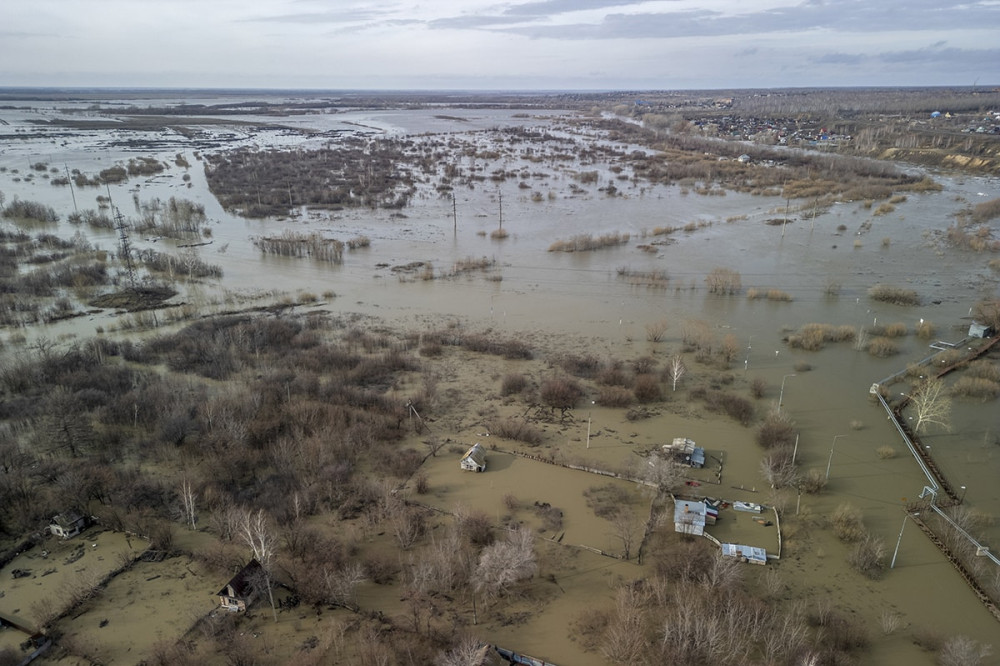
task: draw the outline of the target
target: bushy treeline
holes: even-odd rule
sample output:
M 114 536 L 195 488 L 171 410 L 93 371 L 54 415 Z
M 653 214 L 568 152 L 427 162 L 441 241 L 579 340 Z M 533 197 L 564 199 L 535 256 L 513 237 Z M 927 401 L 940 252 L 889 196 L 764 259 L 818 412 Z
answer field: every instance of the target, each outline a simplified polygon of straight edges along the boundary
M 416 164 L 422 156 L 410 153 L 411 142 L 403 140 L 386 140 L 371 142 L 358 138 L 350 138 L 332 148 L 312 150 L 276 150 L 261 151 L 243 149 L 207 156 L 206 173 L 209 188 L 227 210 L 235 210 L 246 217 L 261 217 L 286 214 L 296 206 L 367 206 L 373 208 L 401 208 L 406 205 L 413 192 L 412 170 L 419 168 Z
M 233 316 L 207 319 L 174 333 L 137 343 L 96 339 L 61 352 L 43 340 L 33 351 L 0 363 L 2 437 L 0 441 L 0 529 L 13 534 L 40 527 L 56 512 L 72 508 L 96 510 L 111 527 L 124 527 L 147 534 L 177 518 L 180 486 L 167 475 L 150 473 L 143 463 L 155 460 L 161 464 L 182 458 L 194 463 L 189 479 L 208 514 L 227 505 L 265 507 L 280 520 L 294 510 L 291 498 L 296 494 L 310 513 L 320 509 L 353 512 L 349 504 L 368 501 L 352 479 L 356 464 L 377 464 L 388 473 L 405 478 L 420 464 L 420 455 L 403 455 L 390 447 L 407 427 L 405 402 L 385 395 L 396 374 L 418 367 L 403 346 L 365 352 L 359 343 L 367 334 L 339 331 L 326 320 Z M 158 369 L 165 365 L 173 372 L 165 375 Z

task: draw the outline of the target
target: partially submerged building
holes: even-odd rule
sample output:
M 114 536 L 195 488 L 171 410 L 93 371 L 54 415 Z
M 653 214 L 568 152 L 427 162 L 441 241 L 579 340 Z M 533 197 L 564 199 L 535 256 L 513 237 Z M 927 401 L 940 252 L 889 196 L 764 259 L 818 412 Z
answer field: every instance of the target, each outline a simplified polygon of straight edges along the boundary
M 75 511 L 68 511 L 54 516 L 49 526 L 49 530 L 52 535 L 65 539 L 71 538 L 80 534 L 88 525 L 86 517 Z
M 678 437 L 673 439 L 672 443 L 662 445 L 663 451 L 676 457 L 685 464 L 693 468 L 703 468 L 707 459 L 703 448 L 697 446 L 694 440 L 682 437 Z
M 758 547 L 728 543 L 722 544 L 722 556 L 735 558 L 745 563 L 761 565 L 765 565 L 767 561 L 767 555 L 765 549 Z
M 263 577 L 263 567 L 256 559 L 252 559 L 249 563 L 240 570 L 217 594 L 221 608 L 235 612 L 244 612 L 247 608 L 257 597 L 260 591 L 260 582 Z
M 993 336 L 994 332 L 990 325 L 977 322 L 972 322 L 968 331 L 968 336 L 972 338 L 988 338 Z
M 460 463 L 461 469 L 469 471 L 482 472 L 486 470 L 486 451 L 479 443 L 475 443 L 464 455 Z

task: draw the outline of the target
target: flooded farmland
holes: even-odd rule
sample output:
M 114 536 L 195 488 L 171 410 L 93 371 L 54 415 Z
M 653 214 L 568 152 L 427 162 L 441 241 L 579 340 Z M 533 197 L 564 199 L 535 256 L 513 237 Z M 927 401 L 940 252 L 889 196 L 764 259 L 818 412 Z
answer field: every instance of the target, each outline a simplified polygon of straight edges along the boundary
M 612 524 L 595 513 L 585 494 L 592 487 L 616 483 L 638 525 L 650 515 L 652 495 L 634 482 L 591 475 L 563 465 L 625 471 L 623 478 L 641 477 L 645 454 L 676 437 L 691 437 L 718 462 L 691 473 L 685 493 L 782 508 L 781 559 L 744 573 L 756 594 L 811 604 L 824 599 L 870 628 L 870 646 L 854 654 L 858 663 L 935 663 L 915 635 L 967 636 L 1000 649 L 998 624 L 940 550 L 905 518 L 904 507 L 917 499 L 928 481 L 868 388 L 934 353 L 932 342 L 979 344 L 965 340 L 975 302 L 999 296 L 991 256 L 949 246 L 944 233 L 961 208 L 1000 196 L 1000 180 L 931 172 L 941 191 L 908 192 L 889 213 L 874 215 L 870 202 L 843 200 L 810 212 L 809 202 L 735 191 L 699 193 L 700 182 L 661 185 L 638 178 L 616 158 L 583 150 L 595 142 L 614 143 L 573 111 L 435 108 L 345 111 L 276 118 L 247 114 L 204 125 L 185 117 L 186 131 L 94 128 L 50 122 L 105 117 L 78 105 L 14 100 L 0 110 L 0 189 L 7 200 L 35 201 L 58 211 L 59 222 L 31 226 L 28 233 L 82 234 L 90 244 L 114 254 L 120 241 L 116 229 L 69 224 L 69 213 L 111 203 L 131 220 L 154 200 L 185 199 L 204 207 L 207 231 L 186 240 L 132 233 L 132 247 L 177 255 L 177 273 L 188 255 L 220 268 L 222 277 L 182 281 L 174 301 L 217 313 L 248 304 L 296 304 L 295 310 L 355 319 L 369 330 L 470 332 L 519 340 L 537 352 L 531 362 L 455 352 L 436 365 L 436 391 L 453 401 L 448 409 L 427 418 L 432 435 L 451 444 L 425 460 L 419 471 L 430 490 L 418 502 L 443 515 L 459 507 L 482 512 L 500 526 L 524 525 L 534 532 L 542 564 L 526 599 L 472 627 L 481 639 L 564 665 L 610 663 L 575 636 L 580 608 L 614 604 L 613 585 L 649 575 L 651 565 L 616 558 L 623 545 Z M 289 186 L 290 214 L 250 220 L 223 209 L 205 179 L 207 157 L 246 146 L 258 150 L 321 147 L 349 135 L 376 141 L 404 137 L 435 155 L 435 170 L 456 162 L 471 179 L 443 190 L 438 175 L 416 178 L 408 204 L 400 208 L 309 207 Z M 587 393 L 572 411 L 538 416 L 541 445 L 497 443 L 486 424 L 525 415 L 532 406 L 497 391 L 504 375 L 523 372 L 532 383 L 553 372 L 567 355 L 633 363 L 646 357 L 660 372 L 693 334 L 733 348 L 724 371 L 686 351 L 687 370 L 674 391 L 664 382 L 662 399 L 640 413 L 599 404 Z M 976 534 L 987 547 L 1000 541 L 1000 446 L 996 402 L 955 398 L 950 430 L 931 428 L 920 440 L 968 508 L 977 514 Z M 755 379 L 762 392 L 754 407 L 759 418 L 775 407 L 795 422 L 797 465 L 826 476 L 826 488 L 814 495 L 772 489 L 762 475 L 755 427 L 707 410 L 688 388 L 732 386 L 747 393 Z M 131 313 L 73 305 L 85 315 L 4 330 L 4 355 L 17 358 L 40 339 L 65 347 L 96 336 L 150 337 Z M 853 571 L 845 559 L 850 548 L 829 530 L 830 516 L 846 502 L 863 511 L 865 527 L 898 554 L 894 567 L 874 582 Z M 788 344 L 788 336 L 811 322 L 871 330 L 900 323 L 907 334 L 894 339 L 897 353 L 880 358 L 845 340 L 812 352 Z M 334 262 L 262 253 L 253 240 L 289 233 L 368 241 Z M 142 155 L 165 163 L 164 171 L 101 187 L 54 186 L 50 180 L 75 170 L 91 175 Z M 718 538 L 752 541 L 777 555 L 777 525 L 765 528 L 731 509 L 721 511 Z M 174 607 L 166 621 L 171 631 L 152 628 L 154 611 L 111 618 L 145 637 L 137 646 L 181 635 L 190 611 Z M 357 595 L 360 609 L 406 614 L 396 589 L 365 582 Z M 276 655 L 312 634 L 297 621 L 260 625 Z M 456 452 L 478 441 L 495 448 L 484 474 L 463 473 Z M 916 291 L 920 305 L 903 306 L 872 300 L 867 290 L 878 283 Z M 551 251 L 560 240 L 616 234 L 623 241 L 587 251 Z M 718 267 L 737 272 L 743 281 L 737 294 L 712 293 L 705 280 Z M 132 599 L 148 564 L 108 586 L 109 599 Z M 160 581 L 181 580 L 177 602 L 197 606 L 193 575 L 175 567 Z M 526 151 L 502 130 L 511 126 L 552 138 Z M 97 641 L 82 624 L 105 617 L 98 608 L 68 621 L 66 633 Z M 560 508 L 563 524 L 546 527 L 538 505 Z M 887 613 L 899 615 L 899 628 L 885 632 L 879 622 Z M 133 656 L 107 650 L 108 663 L 135 663 Z M 749 298 L 749 290 L 782 292 L 781 299 Z M 890 399 L 913 389 L 905 382 L 889 385 Z M 936 326 L 931 339 L 915 335 L 924 321 Z M 423 450 L 426 433 L 405 442 Z M 396 383 L 389 392 L 405 396 L 408 386 Z M 205 581 L 206 599 L 221 585 Z M 482 258 L 481 269 L 459 269 Z

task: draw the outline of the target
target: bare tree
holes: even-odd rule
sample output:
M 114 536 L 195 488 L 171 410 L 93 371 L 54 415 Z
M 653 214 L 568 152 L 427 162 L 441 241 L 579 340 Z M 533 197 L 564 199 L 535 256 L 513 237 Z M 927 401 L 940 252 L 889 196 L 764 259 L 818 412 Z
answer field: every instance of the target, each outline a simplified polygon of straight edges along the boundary
M 644 663 L 647 651 L 645 631 L 645 609 L 649 604 L 648 596 L 642 592 L 640 587 L 632 586 L 622 586 L 617 592 L 615 613 L 605 635 L 602 651 L 605 657 L 615 664 L 630 665 Z
M 538 569 L 533 546 L 533 535 L 530 530 L 521 527 L 508 533 L 507 538 L 483 549 L 475 573 L 474 588 L 487 599 L 496 598 L 506 593 L 515 583 L 532 577 Z
M 474 636 L 470 635 L 465 635 L 460 637 L 450 650 L 440 655 L 436 663 L 442 666 L 479 666 L 485 662 L 489 646 Z
M 679 354 L 675 354 L 667 361 L 667 373 L 672 383 L 672 390 L 676 391 L 677 382 L 683 377 L 687 370 L 687 369 L 682 359 Z
M 786 448 L 782 448 L 766 454 L 760 462 L 760 470 L 763 477 L 773 489 L 797 485 L 798 477 L 797 467 L 792 460 L 792 451 Z
M 684 474 L 684 468 L 674 457 L 661 455 L 653 452 L 647 459 L 647 464 L 643 472 L 644 480 L 655 485 L 660 492 L 670 493 L 674 491 L 682 484 Z
M 608 518 L 612 526 L 612 533 L 617 539 L 621 541 L 623 549 L 623 558 L 629 561 L 636 536 L 637 521 L 634 513 L 629 506 L 618 506 Z
M 669 327 L 669 323 L 666 319 L 662 319 L 645 326 L 647 342 L 660 342 Z
M 188 522 L 191 530 L 196 530 L 196 509 L 195 496 L 189 480 L 186 478 L 182 481 L 181 490 L 181 496 L 184 507 L 184 511 L 186 522 Z
M 244 509 L 239 524 L 238 533 L 244 542 L 251 550 L 255 559 L 260 563 L 266 589 L 272 609 L 275 622 L 277 622 L 277 616 L 273 593 L 271 577 L 271 568 L 273 563 L 275 551 L 275 540 L 270 529 L 266 515 L 263 510 L 259 510 L 255 513 Z
M 914 431 L 918 433 L 924 432 L 931 425 L 937 425 L 946 430 L 950 430 L 950 422 L 952 402 L 950 397 L 947 393 L 944 381 L 939 378 L 932 378 L 923 382 L 911 393 L 910 398 L 916 417 Z

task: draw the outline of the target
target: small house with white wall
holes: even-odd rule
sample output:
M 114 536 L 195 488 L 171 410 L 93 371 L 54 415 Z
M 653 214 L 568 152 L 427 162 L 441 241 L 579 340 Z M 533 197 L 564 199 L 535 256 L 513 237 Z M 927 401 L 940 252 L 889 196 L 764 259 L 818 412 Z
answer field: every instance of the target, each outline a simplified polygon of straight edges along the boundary
M 68 539 L 78 535 L 87 527 L 87 521 L 86 517 L 75 511 L 69 511 L 54 516 L 49 526 L 49 530 L 52 535 L 57 536 L 64 539 Z
M 478 442 L 466 452 L 461 461 L 460 465 L 463 470 L 478 472 L 483 472 L 486 468 L 486 451 Z
M 706 503 L 700 501 L 676 499 L 675 504 L 675 511 L 674 520 L 676 532 L 689 535 L 700 536 L 704 535 L 704 529 L 708 520 Z
M 991 338 L 994 333 L 993 329 L 988 324 L 984 324 L 977 322 L 973 322 L 970 326 L 968 333 L 968 336 L 972 338 Z
M 750 563 L 764 566 L 767 562 L 767 557 L 765 549 L 758 547 L 728 543 L 722 544 L 722 554 L 723 556 L 737 559 L 745 563 Z

